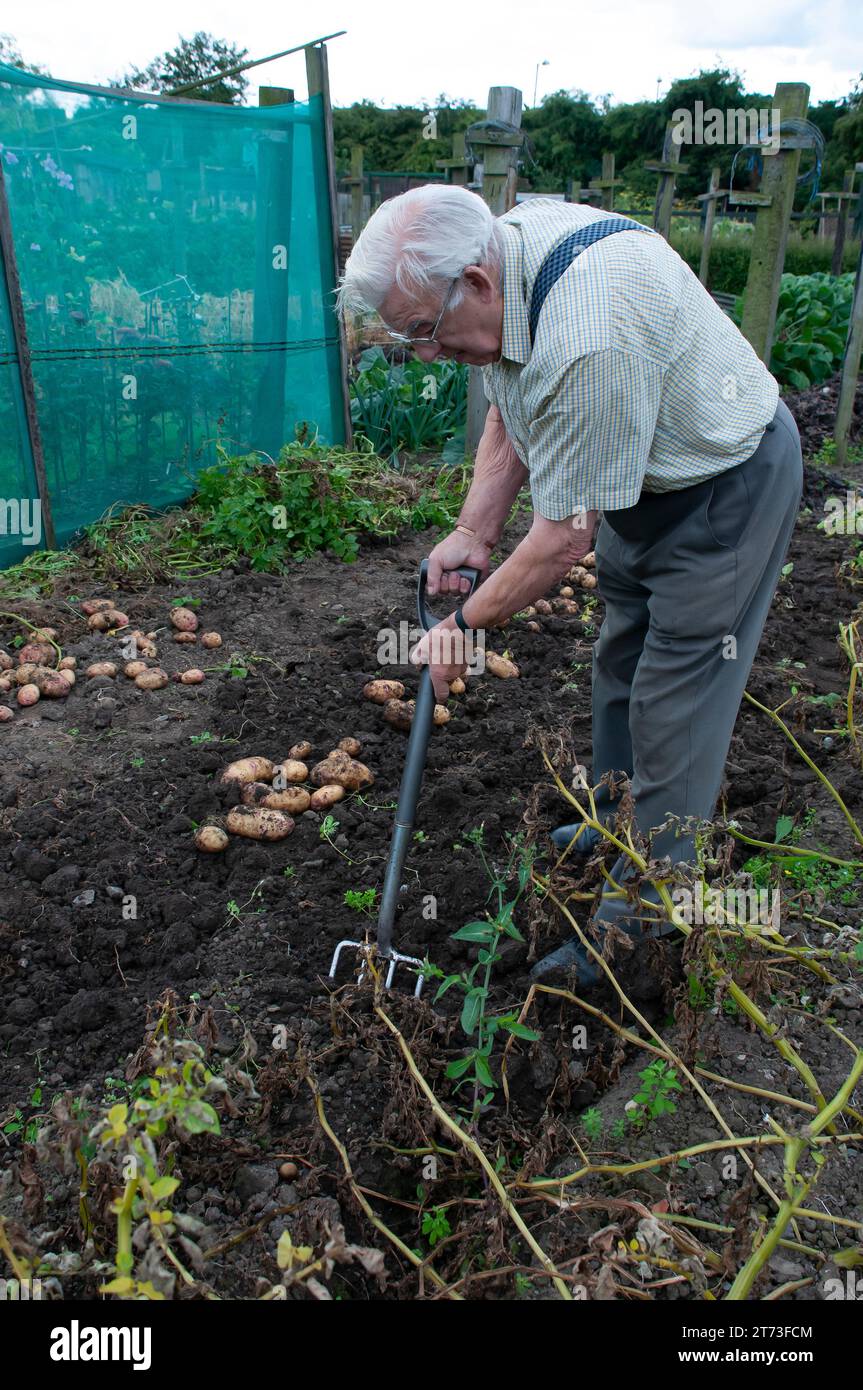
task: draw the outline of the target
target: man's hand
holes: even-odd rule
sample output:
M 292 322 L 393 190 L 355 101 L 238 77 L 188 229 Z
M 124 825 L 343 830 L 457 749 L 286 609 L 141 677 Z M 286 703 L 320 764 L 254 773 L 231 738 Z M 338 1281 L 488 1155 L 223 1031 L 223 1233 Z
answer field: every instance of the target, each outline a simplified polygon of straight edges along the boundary
M 410 654 L 410 661 L 417 666 L 429 665 L 436 701 L 444 704 L 449 697 L 449 683 L 464 674 L 469 662 L 457 659 L 464 653 L 466 638 L 455 623 L 453 615 L 449 615 L 428 631 Z
M 480 583 L 487 578 L 491 548 L 489 544 L 455 530 L 430 552 L 427 580 L 427 591 L 431 596 L 440 593 L 468 593 L 471 581 L 453 572 L 462 566 L 468 566 L 480 570 Z

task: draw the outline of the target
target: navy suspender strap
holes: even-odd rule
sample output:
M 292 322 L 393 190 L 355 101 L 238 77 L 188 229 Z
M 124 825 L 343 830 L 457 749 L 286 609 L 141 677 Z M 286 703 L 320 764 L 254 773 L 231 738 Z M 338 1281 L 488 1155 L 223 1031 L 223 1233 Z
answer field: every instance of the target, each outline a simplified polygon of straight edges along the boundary
M 576 230 L 551 250 L 541 265 L 533 286 L 529 315 L 530 338 L 533 343 L 540 314 L 549 292 L 579 254 L 597 241 L 615 232 L 634 230 L 645 231 L 650 230 L 633 219 L 617 218 L 600 219 Z

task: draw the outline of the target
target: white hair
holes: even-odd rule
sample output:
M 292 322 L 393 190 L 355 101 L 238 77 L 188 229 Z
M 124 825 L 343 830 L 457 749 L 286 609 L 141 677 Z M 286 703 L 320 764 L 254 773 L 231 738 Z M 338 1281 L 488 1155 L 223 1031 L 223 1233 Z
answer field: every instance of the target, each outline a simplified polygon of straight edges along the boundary
M 498 274 L 503 260 L 504 233 L 482 197 L 460 186 L 433 183 L 419 186 L 384 202 L 373 214 L 350 253 L 336 296 L 337 312 L 343 315 L 377 309 L 393 286 L 417 298 L 434 290 L 442 291 L 469 265 L 481 265 Z M 456 307 L 464 297 L 460 287 L 455 288 L 449 306 Z

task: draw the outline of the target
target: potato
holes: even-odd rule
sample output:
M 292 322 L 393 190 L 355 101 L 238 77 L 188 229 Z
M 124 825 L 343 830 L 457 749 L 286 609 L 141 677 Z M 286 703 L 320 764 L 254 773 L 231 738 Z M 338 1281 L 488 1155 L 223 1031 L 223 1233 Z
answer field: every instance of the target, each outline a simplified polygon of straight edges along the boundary
M 106 609 L 93 614 L 88 620 L 88 627 L 94 631 L 107 631 L 128 626 L 129 622 L 128 616 L 118 610 L 112 609 Z
M 33 663 L 44 666 L 48 661 L 53 661 L 55 657 L 55 649 L 50 645 L 45 643 L 29 642 L 20 649 L 18 656 L 19 664 Z
M 36 663 L 26 663 L 15 670 L 13 678 L 17 685 L 24 685 L 31 682 L 33 675 L 37 668 Z
M 66 656 L 61 659 L 58 664 L 58 670 L 74 670 L 77 665 L 77 658 L 73 656 Z
M 453 695 L 459 695 L 464 693 L 466 688 L 464 680 L 458 677 L 450 683 L 449 686 L 450 693 Z
M 231 833 L 256 840 L 276 841 L 286 838 L 294 828 L 295 822 L 291 817 L 279 811 L 260 807 L 234 806 L 229 812 L 226 820 L 227 828 Z
M 415 700 L 406 701 L 392 700 L 387 702 L 383 711 L 385 720 L 396 728 L 406 731 L 410 730 L 415 711 Z M 438 726 L 450 721 L 451 716 L 445 706 L 436 703 L 434 707 L 433 720 L 433 725 Z
M 197 630 L 199 623 L 197 616 L 192 610 L 182 607 L 176 607 L 171 610 L 170 619 L 172 626 L 176 629 L 184 632 L 193 633 Z
M 583 589 L 594 590 L 597 586 L 597 579 L 595 574 L 587 573 L 581 583 Z
M 551 613 L 552 611 L 550 603 L 544 599 L 538 599 L 534 605 L 536 614 L 547 615 Z
M 541 624 L 531 619 L 526 625 L 528 630 L 535 633 L 541 633 L 543 630 Z
M 0 672 L 12 670 L 15 665 L 14 659 L 4 651 L 0 651 Z
M 6 676 L 0 676 L 0 693 L 6 693 L 12 688 L 12 679 Z
M 560 588 L 560 596 L 566 598 L 573 598 L 574 594 L 574 591 L 571 586 L 567 585 Z
M 124 674 L 129 678 L 134 680 L 139 674 L 148 669 L 146 661 L 140 660 L 136 660 L 128 662 L 124 668 Z
M 38 702 L 40 698 L 40 693 L 38 687 L 32 683 L 28 683 L 21 686 L 17 693 L 17 700 L 19 705 L 24 706 L 31 706 Z
M 218 632 L 213 631 L 202 634 L 201 641 L 203 646 L 209 649 L 214 649 L 219 648 L 222 644 L 222 640 L 221 636 Z
M 392 699 L 401 699 L 405 693 L 405 687 L 401 681 L 380 679 L 370 681 L 362 688 L 364 697 L 377 703 L 383 704 Z
M 271 792 L 272 788 L 268 783 L 259 781 L 255 781 L 242 784 L 241 801 L 243 805 L 257 805 L 262 803 L 265 796 Z
M 580 586 L 588 573 L 587 569 L 581 565 L 577 565 L 570 571 L 569 578 L 571 582 Z
M 185 685 L 194 685 L 202 683 L 205 678 L 204 672 L 197 668 L 191 668 L 179 674 L 179 682 Z
M 309 741 L 304 741 L 294 745 L 289 751 L 289 759 L 294 760 L 306 761 L 313 751 L 313 746 Z
M 194 838 L 197 849 L 207 853 L 221 853 L 229 846 L 229 836 L 224 830 L 217 826 L 211 825 L 206 825 L 198 827 Z
M 346 752 L 350 757 L 354 758 L 358 757 L 362 747 L 361 742 L 353 737 L 345 737 L 337 744 L 337 749 Z
M 89 617 L 101 611 L 113 610 L 114 606 L 113 601 L 108 599 L 101 598 L 87 600 L 81 603 L 81 610 L 84 615 Z
M 231 763 L 221 774 L 221 783 L 227 783 L 233 781 L 243 784 L 256 781 L 271 781 L 275 770 L 274 765 L 270 760 L 259 756 L 252 756 Z
M 66 673 L 60 673 L 46 667 L 37 667 L 33 677 L 33 682 L 39 690 L 41 695 L 46 698 L 66 698 L 71 690 L 71 686 L 65 678 Z
M 518 668 L 512 661 L 488 650 L 485 654 L 485 665 L 494 675 L 502 679 L 508 679 L 518 677 L 520 673 Z
M 139 657 L 144 657 L 152 659 L 156 657 L 158 653 L 154 640 L 154 634 L 142 632 L 139 628 L 129 635 L 134 642 L 136 655 L 135 659 Z
M 345 797 L 345 788 L 338 784 L 333 783 L 324 785 L 311 794 L 310 809 L 317 811 L 327 810 Z
M 118 669 L 115 663 L 108 661 L 101 661 L 92 664 L 86 669 L 87 678 L 106 677 L 115 677 Z
M 76 673 L 74 670 L 67 668 L 63 668 L 56 673 L 61 679 L 65 680 L 68 685 L 72 688 L 76 683 Z
M 161 668 L 156 667 L 144 670 L 135 677 L 135 683 L 138 688 L 145 690 L 156 690 L 164 688 L 168 683 L 169 678 L 166 672 Z
M 0 723 L 6 723 L 10 721 L 14 718 L 14 713 L 12 709 L 5 705 L 0 705 Z
M 350 790 L 357 790 L 373 784 L 375 779 L 371 771 L 362 763 L 351 758 L 342 750 L 336 750 L 312 769 L 311 780 L 318 788 L 335 782 Z
M 588 568 L 594 568 L 596 562 L 595 551 L 590 551 L 583 558 L 583 565 Z
M 555 611 L 569 615 L 577 615 L 581 613 L 581 609 L 578 603 L 573 599 L 559 599 L 555 605 Z
M 57 636 L 57 630 L 52 627 L 41 627 L 34 631 L 32 640 L 39 642 L 50 644 Z
M 272 780 L 281 784 L 290 783 L 300 783 L 308 780 L 309 772 L 307 764 L 302 761 L 290 758 L 282 763 L 274 765 Z
M 264 807 L 277 811 L 298 815 L 310 808 L 311 795 L 304 787 L 292 786 L 282 790 L 275 790 L 268 788 L 262 803 Z

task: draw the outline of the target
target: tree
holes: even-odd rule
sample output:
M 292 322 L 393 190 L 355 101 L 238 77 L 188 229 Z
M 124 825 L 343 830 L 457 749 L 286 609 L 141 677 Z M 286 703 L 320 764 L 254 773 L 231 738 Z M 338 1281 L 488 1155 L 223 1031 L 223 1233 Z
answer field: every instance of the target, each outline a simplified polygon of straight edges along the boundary
M 166 92 L 242 63 L 248 55 L 248 51 L 199 31 L 190 39 L 181 39 L 176 48 L 156 58 L 145 69 L 136 69 L 111 85 L 160 92 Z M 248 81 L 242 73 L 200 87 L 188 93 L 191 98 L 225 104 L 241 105 Z
M 30 64 L 24 61 L 18 49 L 15 39 L 9 34 L 0 34 L 0 63 L 32 73 L 44 75 L 45 69 L 39 65 Z

